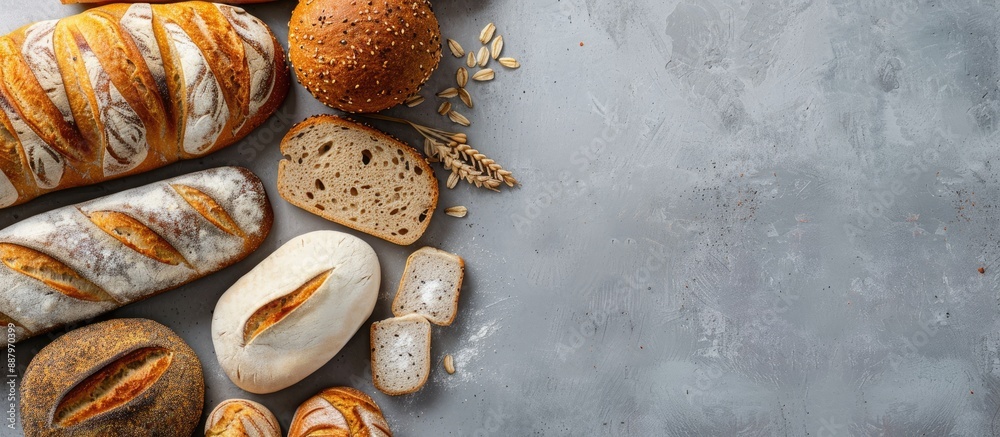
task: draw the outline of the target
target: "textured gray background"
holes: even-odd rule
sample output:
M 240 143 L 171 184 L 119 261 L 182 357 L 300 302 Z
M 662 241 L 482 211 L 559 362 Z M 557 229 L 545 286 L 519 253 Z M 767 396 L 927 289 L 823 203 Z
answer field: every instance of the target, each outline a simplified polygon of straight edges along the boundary
M 282 201 L 275 191 L 277 141 L 293 122 L 327 111 L 297 85 L 276 119 L 227 151 L 132 178 L 57 194 L 2 213 L 2 226 L 50 208 L 199 169 L 230 163 L 248 166 L 265 180 L 276 211 L 276 227 L 259 252 L 224 272 L 110 315 L 148 317 L 167 324 L 192 344 L 203 360 L 208 388 L 206 411 L 227 397 L 249 397 L 271 407 L 286 429 L 297 404 L 326 386 L 346 384 L 371 392 L 400 436 L 601 435 L 1000 435 L 1000 367 L 998 306 L 1000 171 L 995 167 L 1000 110 L 997 7 L 993 2 L 861 1 L 658 1 L 600 2 L 595 0 L 485 1 L 438 0 L 435 4 L 445 35 L 474 48 L 480 27 L 493 20 L 522 69 L 500 72 L 495 82 L 470 86 L 478 106 L 469 112 L 471 142 L 515 172 L 524 187 L 498 194 L 462 187 L 442 193 L 441 206 L 467 205 L 471 214 L 463 220 L 437 215 L 422 242 L 462 254 L 469 265 L 458 322 L 450 328 L 434 328 L 433 357 L 454 354 L 459 372 L 450 377 L 436 364 L 429 383 L 420 393 L 392 399 L 374 391 L 367 370 L 367 327 L 325 368 L 292 388 L 265 397 L 243 394 L 219 371 L 208 330 L 215 301 L 233 281 L 289 238 L 312 229 L 344 229 L 303 212 Z M 409 249 L 362 236 L 376 248 L 383 265 L 382 295 L 373 320 L 385 317 Z M 0 31 L 78 11 L 51 0 L 36 0 L 0 17 Z M 284 38 L 292 1 L 250 8 Z M 447 55 L 424 95 L 448 86 L 460 61 Z M 432 98 L 420 108 L 390 111 L 444 127 Z M 18 354 L 22 367 L 48 339 L 26 341 Z M 380 122 L 376 124 L 408 141 L 418 140 L 411 132 Z

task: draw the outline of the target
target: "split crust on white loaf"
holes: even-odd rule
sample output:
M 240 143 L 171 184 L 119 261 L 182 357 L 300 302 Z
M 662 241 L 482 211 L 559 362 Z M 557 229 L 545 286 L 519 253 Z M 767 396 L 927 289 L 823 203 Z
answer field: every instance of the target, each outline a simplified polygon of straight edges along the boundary
M 252 393 L 271 393 L 293 385 L 322 367 L 348 342 L 370 316 L 377 301 L 380 282 L 380 266 L 374 249 L 362 240 L 349 234 L 332 231 L 315 231 L 289 240 L 229 288 L 216 305 L 212 323 L 212 335 L 216 354 L 224 371 L 237 386 Z M 258 325 L 262 329 L 248 329 L 263 314 L 277 315 Z
M 405 316 L 393 318 L 373 323 L 371 329 L 371 354 L 373 381 L 376 388 L 389 395 L 400 395 L 412 393 L 420 389 L 426 382 L 430 372 L 431 360 L 430 356 L 431 340 L 431 325 L 424 317 L 417 314 L 410 314 Z
M 432 323 L 441 326 L 450 326 L 457 315 L 459 295 L 464 275 L 464 261 L 458 255 L 431 247 L 424 247 L 411 254 L 408 258 L 400 284 L 392 305 L 392 312 L 396 317 L 414 313 L 422 315 Z
M 272 212 L 260 180 L 248 170 L 234 167 L 223 167 L 177 177 L 31 217 L 0 231 L 0 322 L 14 323 L 18 340 L 87 318 L 176 287 L 235 263 L 257 248 L 270 231 Z M 144 252 L 126 245 L 122 232 L 147 236 L 158 251 Z M 125 217 L 132 227 L 101 225 L 108 216 Z M 61 289 L 51 286 L 39 278 L 72 281 L 77 286 Z M 80 291 L 90 292 L 92 296 L 78 296 Z
M 438 187 L 436 177 L 424 158 L 410 147 L 379 131 L 336 116 L 322 115 L 310 118 L 293 127 L 281 142 L 281 150 L 286 158 L 279 163 L 278 186 L 281 196 L 294 205 L 337 223 L 400 245 L 408 245 L 418 240 L 428 227 L 438 202 Z

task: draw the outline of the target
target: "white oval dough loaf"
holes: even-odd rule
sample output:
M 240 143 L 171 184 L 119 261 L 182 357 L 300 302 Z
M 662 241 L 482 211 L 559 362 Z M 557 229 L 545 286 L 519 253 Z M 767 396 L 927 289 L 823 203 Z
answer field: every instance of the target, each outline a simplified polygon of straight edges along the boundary
M 370 316 L 377 300 L 380 284 L 380 266 L 375 252 L 367 243 L 351 235 L 333 231 L 318 231 L 299 236 L 287 242 L 234 284 L 221 298 L 215 309 L 212 325 L 214 347 L 222 368 L 235 384 L 248 392 L 260 394 L 276 392 L 297 383 L 320 368 L 339 352 Z

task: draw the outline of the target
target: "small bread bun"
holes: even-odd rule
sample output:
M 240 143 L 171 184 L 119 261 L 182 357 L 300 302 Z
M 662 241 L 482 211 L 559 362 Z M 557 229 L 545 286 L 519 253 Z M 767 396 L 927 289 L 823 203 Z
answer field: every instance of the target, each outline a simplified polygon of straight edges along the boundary
M 428 0 L 345 1 L 341 0 L 303 0 L 294 8 L 289 25 L 289 57 L 299 82 L 314 96 L 324 104 L 348 112 L 375 112 L 395 106 L 417 91 L 429 78 L 439 63 L 442 51 L 440 27 Z

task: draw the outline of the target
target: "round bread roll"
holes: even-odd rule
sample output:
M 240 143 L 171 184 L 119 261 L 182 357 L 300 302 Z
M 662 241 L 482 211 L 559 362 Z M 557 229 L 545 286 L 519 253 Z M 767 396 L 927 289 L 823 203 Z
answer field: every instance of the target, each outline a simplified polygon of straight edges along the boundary
M 339 436 L 391 437 L 393 435 L 378 405 L 365 393 L 350 387 L 335 387 L 324 390 L 306 401 L 297 408 L 288 433 L 288 437 Z
M 273 413 L 263 405 L 253 401 L 242 399 L 231 399 L 222 402 L 210 413 L 206 421 L 205 432 L 205 437 L 282 437 L 279 423 Z
M 309 92 L 324 104 L 348 112 L 377 112 L 397 105 L 416 92 L 429 78 L 439 63 L 442 51 L 440 27 L 428 0 L 388 0 L 376 2 L 332 0 L 300 1 L 293 11 L 289 26 L 289 57 L 299 81 Z

